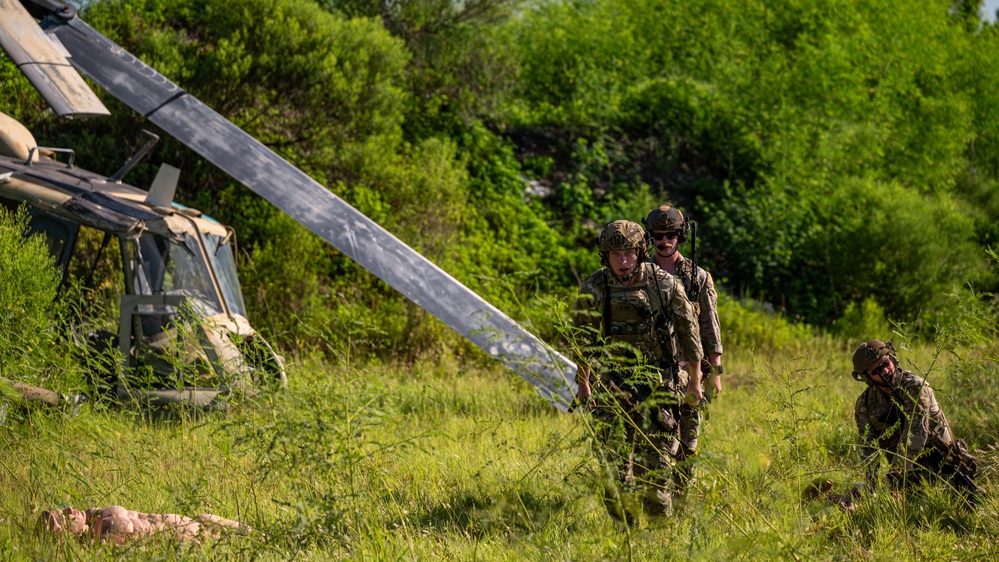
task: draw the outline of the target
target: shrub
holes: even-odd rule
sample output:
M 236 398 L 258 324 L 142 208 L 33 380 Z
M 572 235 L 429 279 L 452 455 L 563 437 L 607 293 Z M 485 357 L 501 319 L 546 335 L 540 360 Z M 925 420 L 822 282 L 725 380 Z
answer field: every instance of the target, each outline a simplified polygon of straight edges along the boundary
M 23 207 L 13 212 L 0 206 L 0 312 L 0 376 L 14 380 L 34 382 L 44 358 L 52 353 L 57 334 L 51 314 L 61 276 L 54 265 L 43 236 L 24 237 L 28 221 L 27 211 Z

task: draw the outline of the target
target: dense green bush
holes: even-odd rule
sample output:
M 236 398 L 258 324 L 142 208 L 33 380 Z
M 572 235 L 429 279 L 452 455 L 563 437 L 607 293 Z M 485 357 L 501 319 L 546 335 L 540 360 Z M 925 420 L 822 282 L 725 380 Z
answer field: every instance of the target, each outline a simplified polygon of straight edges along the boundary
M 501 308 L 530 322 L 535 294 L 563 295 L 597 266 L 593 243 L 601 225 L 618 218 L 638 219 L 660 200 L 679 204 L 700 226 L 699 259 L 732 294 L 764 300 L 789 317 L 821 325 L 867 325 L 876 309 L 925 333 L 957 319 L 943 295 L 971 284 L 988 291 L 999 287 L 997 276 L 984 270 L 984 249 L 999 240 L 997 84 L 996 28 L 969 25 L 969 14 L 950 10 L 950 2 L 836 0 L 822 5 L 796 0 L 744 2 L 737 10 L 717 0 L 519 3 L 505 0 L 380 4 L 360 1 L 254 0 L 239 2 L 124 0 L 88 4 L 87 20 L 232 120 Z M 162 160 L 184 169 L 179 198 L 237 228 L 250 316 L 288 347 L 336 348 L 325 340 L 355 333 L 347 327 L 368 312 L 368 351 L 444 349 L 454 337 L 379 281 L 169 138 L 127 180 L 145 186 Z M 61 124 L 39 111 L 40 101 L 6 60 L 0 66 L 11 113 L 29 124 L 43 144 L 77 147 L 82 165 L 110 174 L 139 141 L 140 118 L 110 99 L 115 118 Z
M 23 207 L 14 213 L 0 206 L 0 312 L 0 377 L 34 383 L 51 352 L 58 335 L 52 306 L 61 277 L 49 255 L 44 236 L 24 237 L 29 215 Z
M 939 296 L 981 276 L 984 254 L 973 243 L 995 239 L 994 160 L 995 81 L 993 53 L 998 36 L 991 26 L 978 34 L 948 2 L 867 2 L 840 0 L 822 5 L 794 0 L 743 3 L 738 10 L 711 0 L 688 2 L 548 2 L 532 6 L 514 27 L 522 79 L 519 95 L 505 106 L 503 115 L 522 136 L 525 129 L 547 131 L 555 145 L 598 140 L 608 154 L 623 154 L 590 178 L 614 175 L 616 184 L 649 185 L 654 196 L 685 206 L 702 225 L 703 259 L 732 291 L 766 300 L 798 318 L 825 325 L 871 294 L 890 317 L 920 321 L 926 330 L 951 315 Z M 604 182 L 591 180 L 556 193 L 549 202 L 565 221 L 596 218 L 620 194 Z M 559 176 L 587 168 L 581 156 L 563 150 L 545 174 L 554 184 Z M 919 223 L 932 224 L 933 236 L 921 237 Z M 855 265 L 882 262 L 866 270 Z
M 787 309 L 813 321 L 842 315 L 850 305 L 872 298 L 895 318 L 921 322 L 922 328 L 929 328 L 949 316 L 945 295 L 982 272 L 981 252 L 969 238 L 974 226 L 962 204 L 949 195 L 923 195 L 896 183 L 885 184 L 853 179 L 820 199 L 808 193 L 772 193 L 730 194 L 717 207 L 702 201 L 702 209 L 711 215 L 712 235 L 728 241 L 733 249 L 717 254 L 737 269 L 754 274 L 746 285 L 757 294 L 769 295 Z M 752 259 L 757 256 L 771 256 L 772 260 Z

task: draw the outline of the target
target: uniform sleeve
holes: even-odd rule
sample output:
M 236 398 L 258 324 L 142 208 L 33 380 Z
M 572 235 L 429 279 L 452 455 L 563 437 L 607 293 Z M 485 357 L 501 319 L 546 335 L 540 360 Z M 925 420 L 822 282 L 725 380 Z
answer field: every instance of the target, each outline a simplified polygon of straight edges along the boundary
M 929 385 L 923 384 L 919 390 L 918 397 L 915 401 L 915 406 L 912 410 L 913 414 L 909 424 L 909 435 L 906 456 L 905 469 L 910 470 L 916 468 L 917 459 L 921 452 L 935 439 L 934 430 L 937 429 L 950 436 L 950 431 L 933 391 Z
M 699 289 L 699 315 L 698 319 L 699 333 L 705 355 L 714 353 L 722 354 L 723 350 L 721 335 L 721 330 L 717 306 L 717 295 L 711 274 L 705 270 L 700 269 Z
M 688 300 L 681 283 L 677 282 L 676 278 L 657 269 L 663 288 L 661 297 L 664 303 L 663 309 L 667 312 L 673 324 L 678 343 L 679 350 L 688 362 L 701 360 L 703 355 L 697 320 L 694 312 L 694 308 Z
M 871 416 L 864 399 L 866 392 L 860 395 L 857 400 L 855 406 L 855 420 L 859 435 L 860 453 L 860 459 L 862 463 L 866 464 L 872 461 L 872 457 L 878 452 L 878 441 L 879 435 L 876 434 L 871 422 Z
M 602 321 L 601 313 L 603 304 L 604 292 L 599 282 L 600 270 L 592 276 L 581 284 L 579 294 L 573 308 L 572 315 L 575 343 L 574 347 L 578 351 L 583 348 L 595 345 Z

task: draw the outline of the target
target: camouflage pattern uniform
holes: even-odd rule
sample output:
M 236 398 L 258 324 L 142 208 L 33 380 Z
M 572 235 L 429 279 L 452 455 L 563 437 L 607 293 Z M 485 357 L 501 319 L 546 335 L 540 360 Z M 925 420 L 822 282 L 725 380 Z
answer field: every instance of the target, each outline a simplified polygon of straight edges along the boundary
M 672 274 L 680 280 L 688 297 L 693 305 L 698 322 L 698 330 L 702 345 L 701 371 L 705 378 L 705 393 L 711 392 L 711 380 L 712 366 L 709 360 L 711 354 L 721 355 L 723 351 L 717 305 L 717 295 L 711 274 L 699 266 L 695 268 L 693 261 L 680 254 L 680 246 L 687 241 L 689 223 L 680 210 L 668 204 L 663 204 L 649 212 L 643 224 L 649 231 L 678 232 L 675 254 L 676 264 Z M 678 458 L 681 462 L 674 474 L 675 483 L 680 490 L 696 478 L 693 459 L 697 454 L 701 421 L 701 413 L 695 408 L 684 403 L 681 407 L 682 445 Z M 678 363 L 685 359 L 679 352 L 675 357 Z M 650 259 L 655 263 L 655 257 Z
M 696 302 L 692 302 L 698 321 L 699 333 L 703 348 L 703 355 L 705 360 L 710 353 L 722 354 L 723 350 L 717 304 L 717 294 L 711 274 L 699 266 L 696 269 L 696 276 L 692 273 L 693 261 L 681 255 L 678 260 L 677 268 L 673 275 L 680 279 L 688 296 L 696 296 Z M 707 373 L 711 367 L 706 361 L 702 361 L 702 372 Z
M 576 326 L 587 329 L 593 339 L 589 362 L 600 375 L 590 375 L 597 406 L 593 414 L 598 423 L 603 455 L 611 455 L 606 460 L 618 463 L 618 479 L 620 484 L 642 484 L 646 486 L 645 508 L 656 514 L 668 513 L 672 505 L 669 478 L 679 446 L 677 433 L 680 422 L 679 407 L 688 382 L 687 373 L 676 369 L 671 331 L 675 331 L 683 355 L 701 360 L 701 347 L 694 311 L 681 285 L 675 278 L 653 264 L 644 262 L 638 264 L 630 286 L 626 287 L 606 268 L 600 269 L 584 282 L 574 316 Z
M 679 255 L 677 268 L 673 275 L 679 279 L 687 295 L 696 297 L 696 302 L 692 302 L 699 329 L 699 335 L 702 345 L 702 373 L 709 373 L 712 369 L 706 358 L 712 353 L 722 354 L 721 331 L 717 307 L 717 295 L 711 274 L 700 267 L 696 267 L 696 278 L 693 271 L 693 261 Z M 684 457 L 696 455 L 701 419 L 700 414 L 696 409 L 685 405 L 685 411 L 680 413 L 685 421 L 686 430 L 681 435 Z M 675 358 L 678 363 L 683 360 L 682 354 L 677 353 Z M 706 378 L 705 385 L 709 384 Z
M 859 395 L 855 405 L 855 419 L 860 438 L 861 459 L 867 466 L 868 477 L 872 482 L 876 481 L 879 452 L 885 454 L 892 468 L 888 476 L 888 484 L 895 488 L 920 482 L 933 473 L 948 480 L 952 486 L 968 494 L 970 501 L 975 502 L 985 492 L 973 482 L 977 472 L 977 462 L 969 452 L 963 440 L 956 439 L 932 389 L 924 379 L 900 368 L 891 343 L 873 340 L 859 346 L 855 352 L 853 378 L 868 384 L 867 389 Z
M 902 371 L 897 390 L 889 395 L 872 386 L 865 390 L 858 398 L 855 408 L 855 418 L 862 440 L 862 460 L 868 460 L 880 449 L 885 449 L 890 457 L 892 464 L 908 470 L 915 469 L 913 462 L 929 443 L 939 443 L 948 447 L 955 439 L 944 414 L 935 398 L 932 388 L 921 378 L 908 371 Z M 896 454 L 903 435 L 907 436 L 905 457 Z
M 883 450 L 894 470 L 907 472 L 920 470 L 929 458 L 930 451 L 950 449 L 956 440 L 931 387 L 921 378 L 908 371 L 901 371 L 899 382 L 895 391 L 888 395 L 875 386 L 868 387 L 858 398 L 855 405 L 855 418 L 861 442 L 861 460 L 865 463 L 876 464 L 876 455 Z M 899 454 L 900 447 L 904 447 L 904 455 Z

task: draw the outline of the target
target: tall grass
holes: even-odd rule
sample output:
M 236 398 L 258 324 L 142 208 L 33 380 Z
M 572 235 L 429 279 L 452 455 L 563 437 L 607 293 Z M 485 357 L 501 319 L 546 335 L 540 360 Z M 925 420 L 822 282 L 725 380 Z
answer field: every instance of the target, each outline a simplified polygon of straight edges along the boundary
M 726 342 L 724 390 L 703 426 L 697 482 L 675 516 L 624 528 L 607 517 L 599 491 L 600 468 L 591 450 L 587 413 L 564 414 L 543 403 L 525 383 L 499 366 L 447 359 L 384 364 L 353 356 L 349 342 L 341 342 L 331 364 L 325 350 L 302 354 L 289 368 L 289 389 L 244 400 L 226 413 L 201 414 L 180 410 L 157 418 L 95 398 L 81 407 L 45 408 L 4 396 L 0 403 L 0 551 L 11 560 L 83 559 L 444 560 L 878 560 L 995 559 L 999 553 L 999 507 L 991 497 L 972 510 L 941 483 L 903 495 L 882 492 L 859 499 L 856 512 L 843 512 L 826 500 L 802 500 L 802 493 L 814 479 L 831 480 L 839 492 L 864 477 L 857 456 L 852 402 L 864 387 L 849 377 L 851 350 L 859 340 L 893 334 L 862 334 L 854 341 L 840 339 L 726 299 L 721 311 Z M 993 313 L 976 302 L 963 304 L 966 321 L 959 335 L 942 333 L 938 342 L 923 346 L 895 336 L 904 365 L 930 380 L 957 434 L 969 441 L 983 468 L 983 485 L 994 486 L 996 461 L 993 399 L 999 389 Z M 251 525 L 255 532 L 195 544 L 160 538 L 120 545 L 96 544 L 42 532 L 37 525 L 41 510 L 69 506 L 82 507 L 121 505 L 144 512 L 213 513 Z M 65 356 L 68 343 L 51 345 L 45 353 Z M 63 361 L 68 382 L 80 366 Z M 364 322 L 353 324 L 357 339 L 364 337 Z M 551 309 L 564 316 L 565 304 L 553 303 Z
M 698 483 L 678 516 L 625 530 L 606 516 L 595 483 L 599 469 L 588 445 L 583 413 L 565 415 L 538 402 L 531 390 L 500 368 L 467 370 L 456 364 L 418 364 L 411 368 L 332 365 L 306 358 L 291 368 L 289 391 L 263 396 L 228 413 L 153 421 L 137 413 L 89 403 L 78 412 L 25 408 L 25 416 L 6 422 L 0 434 L 0 518 L 0 548 L 14 559 L 90 558 L 385 559 L 589 560 L 706 559 L 923 559 L 993 557 L 996 551 L 997 506 L 992 499 L 971 511 L 940 486 L 908 496 L 882 494 L 861 500 L 855 513 L 841 512 L 830 503 L 801 501 L 801 490 L 816 477 L 831 479 L 842 490 L 863 477 L 856 456 L 851 403 L 861 387 L 846 375 L 849 355 L 816 342 L 814 353 L 795 356 L 777 351 L 762 358 L 729 349 L 727 387 L 705 421 Z M 147 512 L 212 513 L 241 520 L 257 529 L 254 534 L 187 546 L 165 539 L 115 546 L 60 539 L 39 532 L 34 524 L 43 508 L 117 504 Z M 932 374 L 958 435 L 971 436 L 974 449 L 990 444 L 950 392 L 964 363 L 939 358 Z M 995 458 L 986 452 L 982 459 L 990 476 Z

